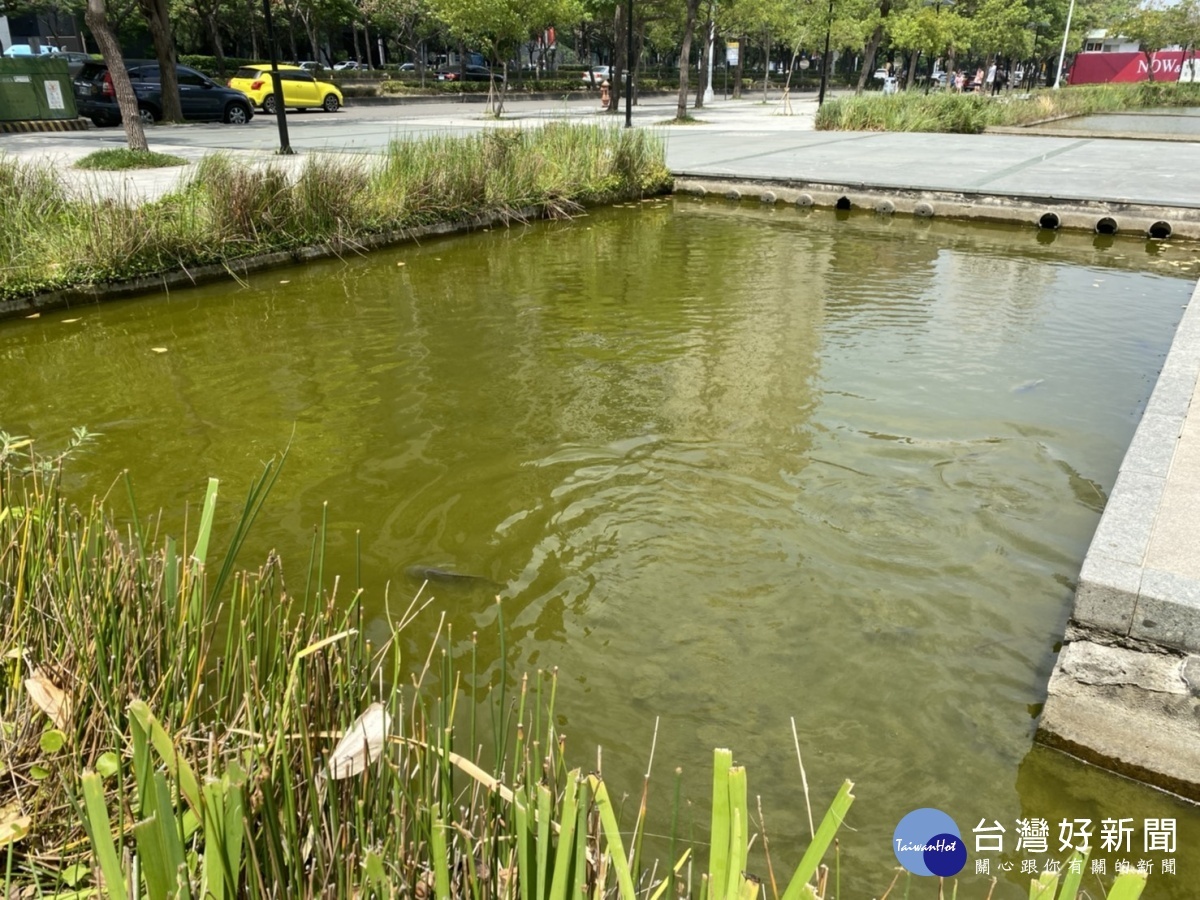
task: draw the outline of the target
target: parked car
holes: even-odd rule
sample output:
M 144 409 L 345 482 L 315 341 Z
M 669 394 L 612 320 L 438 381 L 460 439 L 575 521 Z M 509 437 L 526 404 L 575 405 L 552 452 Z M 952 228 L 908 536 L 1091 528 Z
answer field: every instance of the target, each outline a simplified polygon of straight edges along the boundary
M 334 71 L 357 70 L 364 70 L 370 67 L 353 60 L 347 60 L 336 64 L 332 67 Z
M 605 80 L 612 82 L 612 70 L 610 66 L 604 65 L 592 67 L 584 71 L 581 76 L 581 81 L 590 87 L 599 87 Z
M 94 58 L 89 54 L 77 51 L 57 51 L 50 54 L 50 58 L 61 58 L 67 61 L 69 74 L 72 78 L 76 77 L 86 63 L 93 61 Z
M 498 82 L 504 82 L 503 73 L 495 72 L 485 66 L 473 65 L 466 65 L 465 74 L 458 68 L 443 68 L 438 71 L 437 75 L 438 81 L 457 82 L 461 78 L 467 81 L 488 81 L 493 79 Z
M 198 71 L 178 64 L 176 69 L 183 115 L 186 120 L 223 122 L 233 124 L 247 124 L 253 116 L 253 109 L 244 94 L 220 85 Z M 92 120 L 97 126 L 118 125 L 122 119 L 108 65 L 102 61 L 92 60 L 85 63 L 72 81 L 79 115 Z M 152 124 L 162 118 L 161 70 L 157 63 L 129 65 L 127 70 L 138 102 L 139 113 L 144 124 Z
M 316 108 L 335 113 L 344 102 L 343 94 L 334 84 L 317 79 L 314 75 L 296 66 L 278 65 L 283 92 L 285 108 L 305 109 Z M 228 82 L 229 87 L 242 92 L 254 105 L 258 106 L 268 115 L 276 115 L 277 109 L 270 64 L 257 64 L 240 68 Z
M 8 58 L 36 56 L 40 55 L 44 56 L 52 54 L 59 53 L 59 48 L 54 46 L 40 45 L 36 54 L 30 44 L 27 44 L 14 44 L 3 51 L 3 57 Z
M 294 64 L 299 68 L 310 73 L 315 75 L 323 71 L 325 67 L 321 63 L 314 61 L 301 61 Z

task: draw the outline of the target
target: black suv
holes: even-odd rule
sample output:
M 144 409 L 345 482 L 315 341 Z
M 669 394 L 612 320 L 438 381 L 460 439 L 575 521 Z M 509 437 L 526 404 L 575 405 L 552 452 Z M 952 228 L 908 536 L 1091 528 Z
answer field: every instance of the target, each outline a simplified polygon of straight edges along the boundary
M 244 125 L 252 119 L 253 111 L 248 98 L 239 91 L 220 85 L 194 69 L 179 64 L 176 68 L 184 119 L 216 121 Z M 80 116 L 89 118 L 98 126 L 120 124 L 121 117 L 107 64 L 97 61 L 85 63 L 73 82 L 77 108 Z M 162 117 L 161 70 L 156 62 L 129 65 L 128 72 L 138 103 L 139 112 L 144 124 L 152 124 Z

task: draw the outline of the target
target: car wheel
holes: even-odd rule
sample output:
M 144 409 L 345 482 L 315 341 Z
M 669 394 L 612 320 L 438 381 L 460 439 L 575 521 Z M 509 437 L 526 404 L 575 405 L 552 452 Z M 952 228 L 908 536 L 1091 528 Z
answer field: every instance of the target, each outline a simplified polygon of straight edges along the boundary
M 157 117 L 153 110 L 151 108 L 144 106 L 139 106 L 138 114 L 143 126 L 150 126 L 155 124 Z
M 265 97 L 262 103 L 262 110 L 268 115 L 275 115 L 278 113 L 276 99 L 273 94 L 270 94 Z
M 250 121 L 251 116 L 251 112 L 249 108 L 243 104 L 239 103 L 231 103 L 226 109 L 224 117 L 224 121 L 229 124 L 241 125 L 246 124 Z
M 331 93 L 326 95 L 323 102 L 323 109 L 327 112 L 336 112 L 339 108 L 340 104 L 337 96 Z

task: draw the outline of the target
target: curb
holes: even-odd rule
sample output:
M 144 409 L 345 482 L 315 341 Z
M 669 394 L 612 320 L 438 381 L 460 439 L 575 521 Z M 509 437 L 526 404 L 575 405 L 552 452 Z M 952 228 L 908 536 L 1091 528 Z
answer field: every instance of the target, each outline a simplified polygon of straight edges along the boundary
M 91 121 L 81 118 L 74 119 L 5 121 L 0 121 L 0 133 L 68 132 L 85 131 L 91 127 Z

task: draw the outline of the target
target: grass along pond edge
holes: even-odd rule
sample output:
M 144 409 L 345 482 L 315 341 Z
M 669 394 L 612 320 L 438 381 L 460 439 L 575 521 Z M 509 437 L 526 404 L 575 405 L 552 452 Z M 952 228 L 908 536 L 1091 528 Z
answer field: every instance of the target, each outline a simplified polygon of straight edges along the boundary
M 157 199 L 104 196 L 97 187 L 76 197 L 51 167 L 0 158 L 0 317 L 190 284 L 254 269 L 356 252 L 423 237 L 536 218 L 565 218 L 587 207 L 664 193 L 671 186 L 663 138 L 652 132 L 553 123 L 535 130 L 499 129 L 464 137 L 437 135 L 409 141 L 393 141 L 382 155 L 354 157 L 311 155 L 289 169 L 279 160 L 258 164 L 218 153 L 203 157 L 173 191 Z
M 25 297 L 0 299 L 0 320 L 38 313 L 128 298 L 164 290 L 182 289 L 246 276 L 257 272 L 325 259 L 355 255 L 428 238 L 455 235 L 492 227 L 559 217 L 554 210 L 543 205 L 515 210 L 478 215 L 468 219 L 437 223 L 364 236 L 353 244 L 328 242 L 233 259 L 229 261 L 167 271 L 160 274 L 101 284 L 83 285 Z

